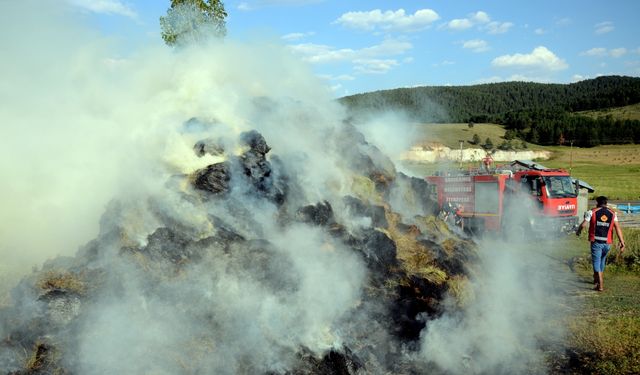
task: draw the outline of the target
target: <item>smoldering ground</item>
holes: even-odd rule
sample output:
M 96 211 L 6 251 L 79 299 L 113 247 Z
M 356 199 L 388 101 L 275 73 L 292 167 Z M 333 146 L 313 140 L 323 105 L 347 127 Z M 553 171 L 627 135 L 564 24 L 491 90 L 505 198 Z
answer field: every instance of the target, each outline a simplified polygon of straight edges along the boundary
M 344 111 L 305 66 L 282 47 L 268 41 L 245 43 L 213 41 L 173 51 L 158 44 L 116 60 L 104 39 L 76 25 L 64 5 L 31 1 L 1 5 L 2 23 L 3 47 L 17 58 L 0 63 L 10 73 L 2 87 L 2 169 L 12 182 L 2 185 L 2 257 L 10 264 L 45 264 L 20 281 L 0 315 L 0 365 L 9 372 L 142 373 L 418 373 L 439 370 L 455 373 L 469 351 L 483 373 L 508 364 L 514 359 L 479 347 L 480 332 L 470 337 L 462 328 L 476 325 L 467 312 L 492 308 L 495 301 L 507 305 L 521 297 L 516 293 L 500 293 L 499 281 L 487 296 L 476 289 L 477 299 L 464 310 L 442 301 L 462 299 L 452 287 L 469 276 L 469 266 L 479 259 L 472 243 L 455 235 L 434 217 L 424 181 L 399 174 L 391 160 L 346 121 Z M 517 313 L 506 331 L 531 316 Z M 479 272 L 472 283 L 492 283 Z M 439 348 L 450 348 L 448 356 L 430 354 Z M 453 347 L 460 342 L 468 342 L 463 353 Z M 500 348 L 500 337 L 494 337 L 492 348 Z M 458 334 L 442 334 L 441 325 Z M 42 69 L 42 61 L 51 62 L 51 69 Z

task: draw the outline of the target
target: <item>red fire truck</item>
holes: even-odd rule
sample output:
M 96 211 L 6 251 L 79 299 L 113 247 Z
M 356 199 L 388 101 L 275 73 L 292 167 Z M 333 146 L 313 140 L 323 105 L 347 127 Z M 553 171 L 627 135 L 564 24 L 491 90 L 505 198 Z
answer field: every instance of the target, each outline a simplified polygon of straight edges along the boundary
M 439 173 L 425 178 L 431 186 L 432 197 L 443 211 L 456 216 L 461 227 L 467 232 L 474 234 L 508 231 L 517 235 L 528 233 L 541 235 L 573 231 L 578 223 L 577 212 L 577 197 L 578 189 L 566 170 L 558 169 L 550 169 L 531 161 L 515 161 L 508 166 L 494 167 L 491 158 L 486 157 L 480 169 L 456 172 Z

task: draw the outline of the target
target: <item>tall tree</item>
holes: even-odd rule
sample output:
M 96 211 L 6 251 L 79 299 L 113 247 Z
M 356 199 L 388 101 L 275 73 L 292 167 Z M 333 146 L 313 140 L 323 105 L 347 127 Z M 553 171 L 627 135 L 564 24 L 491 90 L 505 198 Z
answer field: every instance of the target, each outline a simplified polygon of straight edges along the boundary
M 227 13 L 221 0 L 171 0 L 171 4 L 166 16 L 160 17 L 161 34 L 163 39 L 167 45 L 171 46 L 188 44 L 197 41 L 206 39 L 212 36 L 217 37 L 224 37 L 226 34 L 226 24 L 225 20 Z

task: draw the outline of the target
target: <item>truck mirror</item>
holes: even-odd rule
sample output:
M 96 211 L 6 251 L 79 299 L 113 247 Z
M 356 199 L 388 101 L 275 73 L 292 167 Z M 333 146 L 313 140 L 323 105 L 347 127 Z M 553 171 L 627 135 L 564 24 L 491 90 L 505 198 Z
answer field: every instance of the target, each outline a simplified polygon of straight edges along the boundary
M 538 186 L 538 182 L 539 181 L 535 180 L 530 181 L 532 182 L 532 193 L 536 193 L 535 192 L 539 191 Z

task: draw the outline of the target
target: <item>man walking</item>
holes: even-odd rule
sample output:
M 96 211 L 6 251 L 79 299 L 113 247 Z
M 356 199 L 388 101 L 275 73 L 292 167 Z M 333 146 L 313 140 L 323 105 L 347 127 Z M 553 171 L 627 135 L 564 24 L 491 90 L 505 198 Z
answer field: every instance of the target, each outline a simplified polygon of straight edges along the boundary
M 584 213 L 584 219 L 578 227 L 575 234 L 579 236 L 583 228 L 589 225 L 589 239 L 591 246 L 592 261 L 594 273 L 594 290 L 603 291 L 603 273 L 607 256 L 613 239 L 612 235 L 614 227 L 619 241 L 620 253 L 624 252 L 625 245 L 621 229 L 615 212 L 607 207 L 607 198 L 603 196 L 596 197 L 597 207 Z

